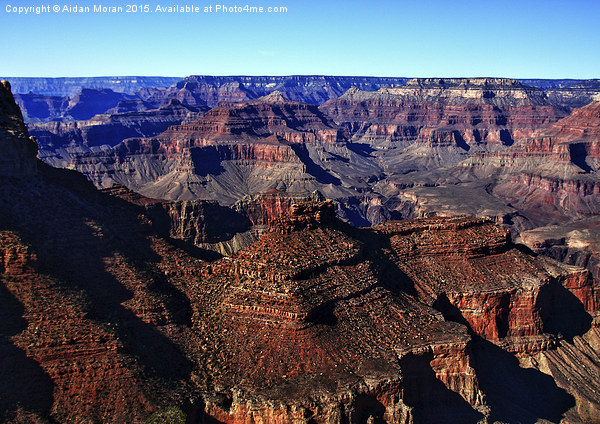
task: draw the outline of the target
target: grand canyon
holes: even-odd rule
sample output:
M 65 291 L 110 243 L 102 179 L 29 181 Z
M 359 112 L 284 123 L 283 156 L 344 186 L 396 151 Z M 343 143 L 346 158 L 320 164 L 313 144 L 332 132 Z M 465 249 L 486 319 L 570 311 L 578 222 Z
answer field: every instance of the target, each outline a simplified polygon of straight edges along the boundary
M 600 423 L 600 80 L 520 80 L 504 78 L 398 78 L 318 76 L 191 76 L 184 78 L 135 77 L 77 78 L 5 78 L 0 87 L 0 420 L 9 423 L 493 423 Z

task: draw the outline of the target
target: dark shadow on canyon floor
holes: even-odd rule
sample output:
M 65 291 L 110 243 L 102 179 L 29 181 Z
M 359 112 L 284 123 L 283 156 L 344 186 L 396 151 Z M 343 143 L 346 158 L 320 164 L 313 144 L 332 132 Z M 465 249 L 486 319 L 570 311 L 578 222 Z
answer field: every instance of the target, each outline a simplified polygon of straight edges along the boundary
M 330 184 L 338 186 L 341 185 L 341 181 L 337 178 L 332 175 L 326 170 L 317 164 L 311 159 L 308 151 L 304 145 L 299 145 L 293 144 L 290 146 L 294 152 L 300 159 L 306 167 L 306 172 L 314 176 L 319 183 L 326 184 Z
M 565 412 L 576 404 L 574 398 L 565 391 L 557 386 L 551 377 L 535 369 L 521 368 L 516 357 L 490 342 L 476 337 L 471 350 L 472 364 L 475 369 L 480 388 L 486 394 L 486 402 L 490 407 L 490 422 L 497 421 L 511 423 L 533 424 L 543 419 L 553 422 L 560 422 Z
M 11 338 L 27 328 L 27 323 L 22 317 L 25 311 L 23 306 L 12 294 L 0 279 L 0 421 L 7 420 L 10 414 L 19 408 L 38 413 L 43 416 L 48 414 L 52 406 L 54 385 L 49 376 L 33 358 L 27 356 L 26 352 L 14 344 Z
M 413 408 L 413 415 L 415 424 L 436 423 L 450 423 L 475 424 L 485 417 L 482 413 L 473 409 L 469 403 L 457 393 L 448 389 L 437 377 L 430 364 L 433 359 L 433 353 L 428 353 L 423 355 L 406 355 L 400 362 L 405 377 L 403 402 Z

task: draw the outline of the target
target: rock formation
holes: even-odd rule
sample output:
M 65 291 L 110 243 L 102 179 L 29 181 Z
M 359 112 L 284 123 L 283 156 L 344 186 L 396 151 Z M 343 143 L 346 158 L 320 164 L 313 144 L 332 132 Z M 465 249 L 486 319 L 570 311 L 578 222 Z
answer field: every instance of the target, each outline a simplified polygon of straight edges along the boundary
M 394 218 L 471 215 L 491 218 L 510 229 L 513 234 L 539 226 L 597 214 L 597 160 L 595 102 L 566 117 L 568 109 L 554 104 L 544 90 L 526 86 L 512 79 L 480 78 L 476 79 L 415 79 L 403 86 L 371 92 L 353 88 L 337 99 L 328 101 L 318 109 L 314 106 L 288 100 L 282 92 L 274 91 L 261 99 L 240 101 L 251 96 L 232 98 L 211 110 L 200 120 L 172 127 L 157 137 L 128 139 L 115 148 L 74 158 L 71 167 L 85 174 L 101 188 L 121 184 L 151 197 L 172 200 L 214 200 L 229 206 L 247 195 L 259 194 L 274 189 L 302 195 L 316 190 L 335 200 L 338 213 L 354 225 L 367 226 Z M 190 95 L 208 81 L 190 79 L 182 101 L 197 102 L 202 99 Z M 73 156 L 61 153 L 63 159 Z
M 117 112 L 97 115 L 88 120 L 70 121 L 58 121 L 29 124 L 29 132 L 37 139 L 40 150 L 40 158 L 51 165 L 58 167 L 66 167 L 75 155 L 92 151 L 101 146 L 105 148 L 112 147 L 124 140 L 133 137 L 152 137 L 165 131 L 170 126 L 197 119 L 207 111 L 206 107 L 194 107 L 183 105 L 176 100 L 172 100 L 169 104 L 157 109 L 138 111 Z M 115 110 L 122 110 L 129 107 L 121 101 Z
M 108 187 L 117 182 L 150 197 L 176 200 L 209 199 L 231 204 L 249 194 L 261 193 L 273 188 L 282 189 L 292 193 L 312 192 L 323 183 L 340 183 L 317 163 L 330 157 L 335 160 L 341 155 L 352 155 L 343 142 L 345 135 L 313 105 L 290 101 L 277 92 L 263 98 L 245 103 L 228 103 L 211 110 L 201 119 L 171 127 L 159 136 L 145 139 L 128 139 L 110 151 L 85 155 L 74 159 L 71 167 L 85 173 L 99 186 Z
M 338 98 L 327 102 L 320 109 L 352 132 L 354 141 L 390 147 L 415 142 L 451 145 L 467 149 L 489 142 L 512 144 L 514 140 L 528 136 L 541 125 L 554 122 L 565 115 L 565 111 L 551 104 L 542 90 L 522 85 L 516 80 L 483 78 L 479 79 L 412 79 L 404 86 L 396 88 L 383 88 L 375 92 L 367 92 L 354 88 Z
M 558 225 L 549 225 L 522 232 L 518 240 L 536 252 L 569 264 L 584 267 L 590 270 L 597 281 L 600 281 L 600 220 L 597 216 Z
M 101 191 L 145 208 L 155 230 L 160 234 L 173 240 L 179 240 L 222 255 L 231 255 L 257 241 L 275 220 L 288 213 L 294 203 L 324 200 L 319 192 L 308 194 L 291 194 L 273 189 L 261 194 L 246 196 L 230 207 L 222 206 L 214 201 L 195 200 L 169 201 L 147 198 L 123 186 L 116 185 Z
M 578 108 L 584 106 L 594 100 L 599 100 L 600 88 L 600 79 L 593 79 L 581 81 L 575 84 L 570 84 L 565 87 L 557 87 L 547 90 L 548 95 L 551 100 L 556 103 L 565 105 L 574 108 Z
M 2 154 L 0 158 L 0 176 L 5 177 L 15 177 L 20 178 L 34 175 L 36 172 L 36 162 L 37 146 L 35 140 L 29 137 L 27 130 L 24 124 L 21 112 L 15 103 L 11 91 L 10 83 L 3 81 L 0 84 L 0 142 L 2 146 Z
M 42 122 L 49 121 L 55 119 L 61 119 L 65 114 L 69 106 L 69 98 L 67 97 L 41 95 L 31 92 L 26 94 L 14 94 L 15 100 L 23 113 L 24 119 L 27 123 Z
M 136 210 L 99 194 L 83 176 L 69 171 L 53 169 L 36 159 L 35 144 L 30 140 L 7 83 L 2 83 L 0 94 L 4 170 L 0 175 L 0 269 L 0 315 L 0 420 L 4 422 L 91 422 L 142 422 L 156 408 L 170 405 L 180 399 L 177 394 L 190 393 L 185 378 L 189 363 L 177 345 L 161 332 L 186 321 L 185 299 L 160 270 L 152 242 L 159 241 L 160 249 L 182 255 L 167 244 L 148 235 L 147 224 L 138 221 Z M 176 267 L 177 259 L 167 259 L 168 267 Z
M 214 385 L 228 388 L 219 396 L 206 396 L 207 411 L 222 422 L 248 422 L 265 418 L 276 423 L 303 419 L 328 422 L 357 419 L 385 422 L 473 422 L 499 416 L 512 423 L 517 417 L 535 416 L 558 422 L 561 408 L 569 409 L 574 400 L 543 375 L 525 377 L 514 362 L 506 371 L 531 384 L 536 380 L 550 384 L 541 396 L 555 403 L 542 407 L 519 400 L 509 407 L 499 404 L 488 379 L 489 370 L 499 354 L 501 363 L 516 361 L 511 353 L 526 357 L 554 349 L 563 337 L 574 337 L 587 331 L 598 312 L 598 288 L 587 272 L 543 259 L 535 259 L 515 249 L 505 231 L 482 219 L 434 219 L 386 223 L 371 230 L 356 231 L 337 220 L 331 203 L 298 205 L 271 225 L 271 231 L 238 255 L 211 264 L 199 296 L 201 305 L 212 305 L 194 313 L 195 328 L 227 328 L 226 337 L 210 337 L 209 345 L 223 346 L 228 353 L 210 365 L 216 372 Z M 456 321 L 465 324 L 471 333 L 485 340 L 471 342 L 478 353 L 471 355 Z M 264 412 L 257 390 L 273 398 L 273 409 Z M 495 384 L 508 385 L 513 375 L 496 378 Z M 489 388 L 494 403 L 483 401 Z M 276 338 L 280 343 L 276 349 L 269 341 Z M 530 386 L 518 389 L 530 395 Z M 253 342 L 242 341 L 251 334 Z
M 506 152 L 492 155 L 505 161 L 505 167 L 512 170 L 494 189 L 494 193 L 500 197 L 507 199 L 525 213 L 533 217 L 543 226 L 555 222 L 565 222 L 575 218 L 594 216 L 600 213 L 600 204 L 597 197 L 600 192 L 600 181 L 598 177 L 600 144 L 600 102 L 592 102 L 552 125 L 536 132 L 532 138 L 522 140 Z

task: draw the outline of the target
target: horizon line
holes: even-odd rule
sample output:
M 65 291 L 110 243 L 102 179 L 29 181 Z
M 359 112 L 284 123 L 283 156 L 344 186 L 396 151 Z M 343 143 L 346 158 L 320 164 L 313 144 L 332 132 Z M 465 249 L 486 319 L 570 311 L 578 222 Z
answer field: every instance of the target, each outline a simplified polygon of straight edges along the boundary
M 80 78 L 177 78 L 184 79 L 190 77 L 221 77 L 225 78 L 248 77 L 262 77 L 273 78 L 296 77 L 337 77 L 360 78 L 392 78 L 413 79 L 417 78 L 424 79 L 507 79 L 525 80 L 527 79 L 548 80 L 598 80 L 600 77 L 585 78 L 567 77 L 537 77 L 489 76 L 389 76 L 367 75 L 329 74 L 314 74 L 282 74 L 278 75 L 258 74 L 190 74 L 182 77 L 175 75 L 143 75 L 139 74 L 119 75 L 97 75 L 73 76 L 0 76 L 1 79 L 19 78 L 40 79 L 57 79 Z

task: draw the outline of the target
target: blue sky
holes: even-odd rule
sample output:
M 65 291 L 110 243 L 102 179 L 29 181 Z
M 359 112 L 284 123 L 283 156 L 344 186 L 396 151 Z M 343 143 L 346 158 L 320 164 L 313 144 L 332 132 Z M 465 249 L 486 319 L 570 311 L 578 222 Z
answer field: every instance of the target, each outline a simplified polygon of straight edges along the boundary
M 90 6 L 94 5 L 123 6 L 129 2 L 121 0 L 76 1 L 28 0 L 0 0 L 0 36 L 3 52 L 0 61 L 0 76 L 75 76 L 142 75 L 184 76 L 192 74 L 225 75 L 279 75 L 302 74 L 397 76 L 491 76 L 525 78 L 600 78 L 600 0 L 445 1 L 437 0 L 406 1 L 402 0 L 341 1 L 293 0 L 141 0 L 136 4 L 148 4 L 153 11 L 159 4 L 163 6 L 194 4 L 200 6 L 285 6 L 289 11 L 284 14 L 93 14 L 48 13 L 37 15 L 18 15 L 6 10 L 7 6 L 69 5 Z

